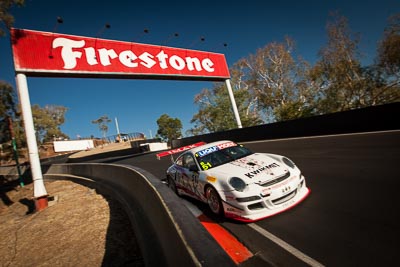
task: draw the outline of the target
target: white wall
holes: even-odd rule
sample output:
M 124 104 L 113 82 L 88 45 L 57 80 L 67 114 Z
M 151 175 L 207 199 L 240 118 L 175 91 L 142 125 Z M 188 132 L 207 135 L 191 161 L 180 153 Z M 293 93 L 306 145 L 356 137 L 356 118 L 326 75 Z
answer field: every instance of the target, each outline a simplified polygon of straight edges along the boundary
M 149 151 L 156 151 L 168 149 L 167 144 L 168 143 L 162 143 L 156 142 L 154 143 L 146 143 L 139 145 L 142 146 L 149 146 Z
M 93 140 L 72 140 L 70 141 L 54 141 L 54 148 L 55 152 L 78 151 L 81 150 L 85 150 L 94 148 L 94 145 Z

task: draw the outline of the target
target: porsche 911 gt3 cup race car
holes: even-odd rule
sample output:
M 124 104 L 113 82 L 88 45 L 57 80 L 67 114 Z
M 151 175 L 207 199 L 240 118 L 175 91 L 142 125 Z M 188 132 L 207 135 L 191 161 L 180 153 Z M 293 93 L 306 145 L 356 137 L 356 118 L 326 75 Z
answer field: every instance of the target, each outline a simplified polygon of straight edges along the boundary
M 233 219 L 246 222 L 256 221 L 282 212 L 296 205 L 306 198 L 310 192 L 306 185 L 305 177 L 294 163 L 285 156 L 263 153 L 254 153 L 243 146 L 231 141 L 226 140 L 207 144 L 202 142 L 157 154 L 158 158 L 177 153 L 181 153 L 165 173 L 169 187 L 179 195 L 187 195 L 208 204 L 212 212 Z

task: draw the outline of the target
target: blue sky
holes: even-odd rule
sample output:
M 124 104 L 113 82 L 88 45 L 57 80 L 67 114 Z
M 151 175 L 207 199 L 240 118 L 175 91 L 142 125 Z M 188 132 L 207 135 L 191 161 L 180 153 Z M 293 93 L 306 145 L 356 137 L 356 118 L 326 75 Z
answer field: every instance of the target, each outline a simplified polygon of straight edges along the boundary
M 11 9 L 15 19 L 14 27 L 19 28 L 63 33 L 67 34 L 94 37 L 101 32 L 101 38 L 125 41 L 132 41 L 150 44 L 165 44 L 172 47 L 186 48 L 224 53 L 229 67 L 240 59 L 256 52 L 256 50 L 272 42 L 281 42 L 286 35 L 295 40 L 298 54 L 311 63 L 315 62 L 318 52 L 326 43 L 326 25 L 330 12 L 336 11 L 348 18 L 351 30 L 361 35 L 360 52 L 364 55 L 363 64 L 371 64 L 376 54 L 377 43 L 381 38 L 389 16 L 400 12 L 400 2 L 396 0 L 379 0 L 351 1 L 347 0 L 327 1 L 273 1 L 247 0 L 239 4 L 231 1 L 123 1 L 119 0 L 107 1 L 62 0 L 58 1 L 43 0 L 39 1 L 26 0 L 25 7 Z M 99 129 L 92 121 L 106 114 L 112 121 L 109 125 L 108 135 L 117 134 L 115 122 L 116 117 L 122 133 L 142 132 L 148 137 L 154 137 L 158 128 L 156 121 L 163 113 L 182 121 L 184 132 L 194 126 L 189 122 L 199 108 L 194 103 L 194 97 L 204 88 L 213 88 L 213 82 L 100 79 L 51 78 L 27 78 L 31 104 L 46 105 L 59 105 L 68 108 L 65 124 L 61 125 L 61 130 L 73 139 L 77 137 L 101 136 Z M 14 71 L 9 36 L 0 38 L 0 79 L 9 82 L 15 87 Z M 57 24 L 57 16 L 63 17 L 63 24 Z M 106 22 L 110 25 L 110 29 L 102 30 Z M 144 29 L 148 29 L 150 33 L 144 34 Z M 202 36 L 206 41 L 199 41 Z M 174 33 L 180 34 L 175 38 Z

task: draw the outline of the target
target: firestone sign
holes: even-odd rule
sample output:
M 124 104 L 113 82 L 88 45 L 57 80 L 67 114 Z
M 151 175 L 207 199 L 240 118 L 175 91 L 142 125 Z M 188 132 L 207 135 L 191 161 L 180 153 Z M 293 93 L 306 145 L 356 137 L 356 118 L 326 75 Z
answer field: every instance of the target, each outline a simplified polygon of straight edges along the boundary
M 21 29 L 11 29 L 11 39 L 14 58 L 15 72 L 23 72 L 30 76 L 54 76 L 58 77 L 75 76 L 89 77 L 94 76 L 112 76 L 116 78 L 133 78 L 162 79 L 166 78 L 171 79 L 208 80 L 222 81 L 230 78 L 228 67 L 223 54 L 176 48 L 129 42 L 125 42 L 53 33 Z
M 34 191 L 35 204 L 37 212 L 47 207 L 47 192 L 44 185 L 29 97 L 27 81 L 27 76 L 54 77 L 87 77 L 110 78 L 175 79 L 221 81 L 225 81 L 232 104 L 232 108 L 239 128 L 242 127 L 230 82 L 230 76 L 224 55 L 215 53 L 169 47 L 117 41 L 21 29 L 11 29 L 11 40 L 18 93 L 20 101 L 28 147 Z

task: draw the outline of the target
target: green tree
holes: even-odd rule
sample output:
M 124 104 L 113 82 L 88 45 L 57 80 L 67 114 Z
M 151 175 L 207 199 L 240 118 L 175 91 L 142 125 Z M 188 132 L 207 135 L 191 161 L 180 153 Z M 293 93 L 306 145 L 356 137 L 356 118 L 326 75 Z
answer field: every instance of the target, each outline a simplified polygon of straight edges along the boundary
M 180 138 L 182 135 L 181 131 L 182 129 L 182 125 L 181 121 L 177 118 L 172 118 L 168 115 L 166 114 L 162 114 L 157 121 L 158 126 L 157 135 L 159 137 L 165 141 L 170 142 L 174 139 Z
M 234 64 L 230 71 L 232 78 L 232 85 L 236 102 L 243 126 L 247 127 L 261 124 L 265 121 L 269 122 L 278 121 L 310 116 L 315 113 L 316 99 L 318 99 L 318 87 L 309 81 L 310 67 L 308 63 L 300 58 L 295 60 L 292 55 L 294 51 L 294 41 L 287 36 L 284 43 L 273 42 L 260 49 L 254 54 L 240 60 Z M 237 127 L 226 87 L 221 85 L 215 85 L 212 90 L 205 89 L 195 97 L 195 103 L 199 105 L 199 111 L 191 121 L 196 126 L 187 132 L 192 135 L 203 133 L 221 131 L 232 129 Z
M 320 102 L 320 113 L 329 113 L 342 111 L 365 106 L 365 89 L 366 81 L 363 70 L 360 63 L 360 55 L 358 51 L 358 47 L 360 40 L 359 36 L 352 33 L 349 27 L 347 18 L 336 13 L 331 13 L 331 19 L 327 25 L 327 32 L 328 40 L 327 45 L 322 48 L 319 53 L 320 59 L 316 64 L 312 72 L 315 79 L 321 82 L 321 91 L 323 98 Z
M 263 109 L 266 115 L 266 120 L 269 122 L 299 118 L 312 115 L 314 110 L 317 88 L 306 80 L 310 68 L 308 63 L 300 57 L 296 60 L 293 56 L 295 52 L 295 42 L 290 38 L 285 36 L 285 41 L 281 43 L 273 42 L 258 50 L 255 54 L 241 60 L 238 64 L 242 65 L 246 73 L 245 82 L 248 86 L 250 93 Z
M 295 45 L 293 40 L 287 36 L 282 43 L 274 42 L 269 44 L 235 63 L 230 69 L 232 85 L 243 127 L 255 125 L 265 122 L 281 121 L 369 106 L 394 102 L 400 100 L 400 49 L 400 15 L 396 15 L 391 19 L 379 48 L 378 64 L 365 67 L 361 66 L 360 54 L 358 50 L 360 39 L 357 35 L 352 33 L 348 25 L 347 18 L 336 13 L 332 13 L 327 25 L 328 43 L 320 50 L 318 62 L 313 66 L 299 56 L 295 58 Z M 236 127 L 236 123 L 232 112 L 229 98 L 224 86 L 215 84 L 212 89 L 204 89 L 195 97 L 194 101 L 199 107 L 199 111 L 192 118 L 193 128 L 187 131 L 189 135 L 228 130 Z
M 15 96 L 15 92 L 13 87 L 9 84 L 4 81 L 0 81 L 0 118 L 3 119 L 8 116 L 14 115 L 16 111 Z
M 191 123 L 194 123 L 194 127 L 187 131 L 187 135 L 195 135 L 221 131 L 237 128 L 237 124 L 232 107 L 227 88 L 226 88 L 225 84 L 218 83 L 220 84 L 214 84 L 214 86 L 211 90 L 207 89 L 203 89 L 202 92 L 195 97 L 195 102 L 199 107 L 199 111 L 195 114 L 191 120 Z M 232 88 L 241 121 L 243 127 L 253 126 L 262 123 L 262 120 L 258 118 L 258 115 L 254 106 L 251 102 L 248 90 L 239 87 L 238 83 L 231 83 L 235 86 Z
M 21 148 L 26 146 L 26 141 L 25 137 L 24 130 L 20 116 L 20 112 L 17 105 L 15 101 L 16 95 L 14 88 L 6 82 L 0 80 L 0 134 L 0 144 L 2 143 L 9 142 L 11 139 L 9 128 L 9 118 L 11 118 L 14 135 L 16 142 L 17 147 Z
M 16 105 L 14 101 L 14 91 L 12 86 L 4 81 L 0 81 L 0 132 L 2 133 L 0 136 L 0 144 L 9 141 L 11 137 L 8 124 L 8 117 L 12 118 L 13 129 L 16 140 L 17 147 L 26 146 L 25 139 L 23 133 L 23 129 L 21 125 L 18 113 L 16 113 Z M 5 36 L 7 31 L 13 26 L 15 20 L 13 15 L 9 11 L 14 5 L 19 6 L 23 6 L 25 1 L 23 0 L 0 0 L 0 37 Z
M 400 101 L 400 13 L 390 16 L 388 22 L 389 25 L 385 29 L 383 38 L 380 43 L 378 49 L 377 64 L 375 68 L 372 68 L 372 75 L 374 83 L 368 83 L 374 85 L 374 90 L 370 90 L 373 102 L 371 101 L 374 104 L 388 103 L 393 102 Z
M 336 13 L 332 13 L 332 20 L 328 22 L 327 28 L 328 42 L 326 46 L 321 49 L 319 54 L 320 58 L 310 73 L 310 77 L 312 81 L 320 86 L 320 92 L 321 96 L 318 107 L 319 113 L 327 113 L 338 112 L 346 110 L 399 101 L 400 97 L 399 92 L 399 56 L 396 50 L 398 51 L 399 39 L 399 22 L 398 18 L 386 29 L 384 37 L 379 47 L 378 64 L 362 67 L 360 61 L 361 56 L 358 51 L 359 37 L 351 32 L 346 18 Z
M 16 113 L 15 94 L 13 87 L 9 84 L 3 81 L 0 81 L 0 131 L 2 134 L 0 137 L 0 143 L 6 142 L 6 141 L 10 140 L 10 136 L 8 124 L 8 117 L 14 118 Z
M 10 14 L 9 11 L 13 6 L 22 6 L 26 3 L 25 2 L 24 0 L 1 0 L 0 3 L 0 25 L 1 23 L 0 30 L 0 36 L 4 36 L 6 34 L 6 30 L 8 31 L 13 25 L 15 20 L 13 15 Z
M 105 138 L 109 128 L 108 127 L 108 123 L 112 122 L 111 121 L 107 115 L 104 115 L 99 118 L 95 120 L 92 121 L 93 124 L 97 124 L 99 128 L 99 129 L 103 135 L 103 138 Z
M 387 74 L 395 76 L 395 80 L 399 81 L 400 75 L 400 13 L 399 13 L 389 17 L 388 24 L 384 32 L 384 36 L 379 45 L 377 61 L 379 66 L 383 68 Z
M 61 131 L 60 127 L 65 121 L 65 114 L 68 109 L 62 106 L 50 105 L 46 105 L 43 109 L 38 105 L 34 105 L 32 108 L 32 115 L 37 136 L 39 143 L 43 143 L 52 141 L 56 138 L 64 139 L 69 137 Z

